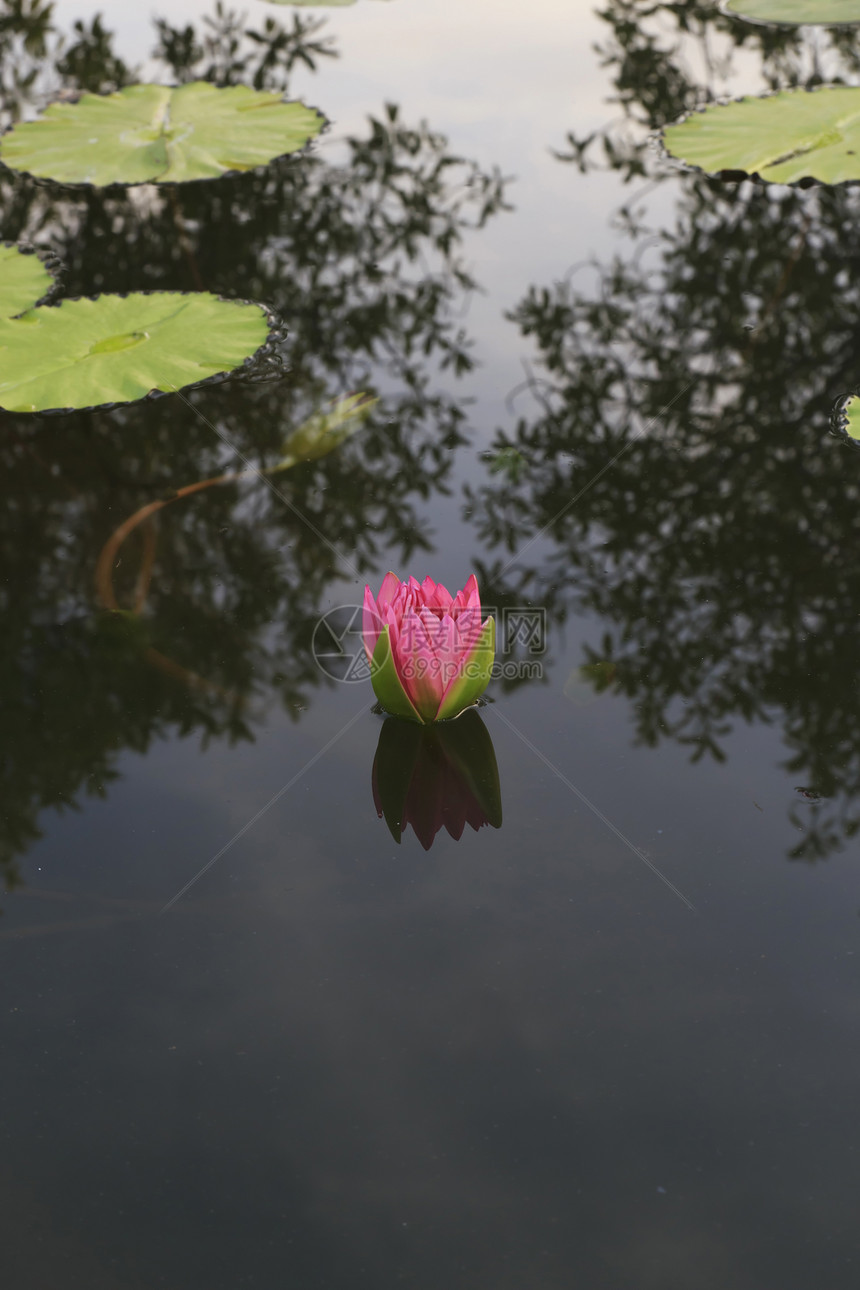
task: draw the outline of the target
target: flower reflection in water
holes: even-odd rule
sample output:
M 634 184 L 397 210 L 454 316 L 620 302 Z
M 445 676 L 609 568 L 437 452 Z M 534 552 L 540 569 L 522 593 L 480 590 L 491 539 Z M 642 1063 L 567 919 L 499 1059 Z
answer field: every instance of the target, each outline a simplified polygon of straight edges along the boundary
M 502 814 L 499 773 L 491 737 L 478 713 L 472 708 L 454 721 L 424 727 L 389 716 L 382 725 L 372 773 L 373 798 L 379 818 L 384 818 L 395 841 L 399 843 L 406 828 L 410 825 L 423 848 L 429 850 L 438 832 L 444 827 L 455 841 L 460 839 L 467 823 L 476 831 L 485 825 L 501 828 Z

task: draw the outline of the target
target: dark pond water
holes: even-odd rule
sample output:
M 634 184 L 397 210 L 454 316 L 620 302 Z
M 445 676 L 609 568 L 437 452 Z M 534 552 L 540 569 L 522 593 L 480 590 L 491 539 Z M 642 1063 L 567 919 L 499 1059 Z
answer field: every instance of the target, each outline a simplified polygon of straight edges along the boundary
M 508 4 L 362 0 L 278 47 L 265 74 L 275 81 L 307 41 L 332 40 L 342 57 L 294 67 L 289 89 L 328 112 L 333 127 L 308 156 L 209 185 L 76 194 L 0 174 L 0 238 L 50 248 L 63 261 L 65 295 L 156 288 L 206 290 L 267 303 L 285 322 L 284 371 L 111 411 L 41 418 L 2 414 L 2 907 L 0 1215 L 5 1282 L 12 1290 L 279 1287 L 702 1290 L 857 1286 L 857 1090 L 860 1079 L 860 689 L 860 574 L 856 569 L 860 456 L 828 432 L 831 406 L 860 379 L 860 197 L 856 191 L 722 184 L 665 162 L 647 134 L 711 94 L 860 76 L 860 36 L 746 27 L 701 4 Z M 313 656 L 318 621 L 353 604 L 390 569 L 461 586 L 473 570 L 508 642 L 471 741 L 485 785 L 498 765 L 502 826 L 469 827 L 463 793 L 429 748 L 399 845 L 376 809 L 410 750 L 388 740 L 368 682 L 335 681 Z M 211 5 L 171 4 L 173 68 L 148 62 L 157 37 L 148 13 L 101 5 L 103 39 L 91 39 L 92 4 L 56 4 L 54 28 L 28 55 L 0 25 L 0 65 L 7 113 L 63 85 L 105 86 L 135 75 L 252 80 L 266 44 L 224 41 Z M 111 582 L 123 614 L 108 613 L 95 571 L 110 534 L 143 505 L 222 472 L 275 462 L 286 435 L 328 401 L 359 390 L 379 396 L 368 422 L 335 453 L 279 476 L 277 494 L 253 478 L 173 501 L 122 546 Z M 255 29 L 323 16 L 252 1 L 238 27 Z

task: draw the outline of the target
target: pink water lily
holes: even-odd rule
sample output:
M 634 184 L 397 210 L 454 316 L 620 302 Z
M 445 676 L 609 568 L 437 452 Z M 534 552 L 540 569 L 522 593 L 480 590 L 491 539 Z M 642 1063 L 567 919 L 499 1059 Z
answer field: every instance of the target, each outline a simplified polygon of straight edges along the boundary
M 373 688 L 383 708 L 392 714 L 425 724 L 454 717 L 477 700 L 490 680 L 495 649 L 495 624 L 491 615 L 482 623 L 479 590 L 474 574 L 456 596 L 427 576 L 420 584 L 413 576 L 403 583 L 389 571 L 376 598 L 368 585 L 365 589 L 363 613 L 363 640 L 371 666 Z

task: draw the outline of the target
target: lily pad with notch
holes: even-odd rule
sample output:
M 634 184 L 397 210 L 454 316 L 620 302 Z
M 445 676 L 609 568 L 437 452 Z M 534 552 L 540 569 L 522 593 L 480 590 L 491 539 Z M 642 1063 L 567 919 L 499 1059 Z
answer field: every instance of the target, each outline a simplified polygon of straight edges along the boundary
M 113 295 L 63 300 L 59 305 L 35 307 L 17 319 L 0 319 L 0 409 L 27 412 L 80 409 L 135 401 L 152 394 L 173 392 L 227 374 L 249 363 L 269 338 L 270 318 L 261 305 L 225 300 L 209 293 L 144 292 L 123 296 Z
M 761 24 L 800 25 L 848 25 L 860 22 L 860 0 L 727 0 L 723 7 L 728 15 Z
M 797 89 L 705 107 L 664 130 L 664 144 L 670 155 L 710 174 L 737 177 L 756 175 L 767 182 L 783 184 L 808 184 L 814 182 L 833 185 L 860 181 L 860 88 L 836 86 L 811 90 Z
M 299 102 L 286 102 L 279 94 L 255 90 L 243 85 L 219 88 L 206 82 L 194 82 L 175 88 L 152 84 L 137 84 L 107 95 L 84 94 L 77 102 L 53 102 L 37 120 L 15 124 L 0 140 L 0 159 L 8 168 L 62 184 L 106 187 L 113 184 L 174 183 L 217 178 L 227 173 L 250 170 L 270 164 L 275 158 L 299 151 L 322 130 L 326 118 Z

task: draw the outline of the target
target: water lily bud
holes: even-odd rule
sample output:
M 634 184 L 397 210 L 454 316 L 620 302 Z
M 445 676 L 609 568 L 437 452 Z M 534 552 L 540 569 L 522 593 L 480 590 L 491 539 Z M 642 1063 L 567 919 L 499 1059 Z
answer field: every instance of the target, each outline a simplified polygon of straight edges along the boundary
M 483 623 L 476 576 L 471 575 L 464 588 L 454 596 L 427 576 L 420 584 L 413 576 L 403 583 L 389 571 L 376 598 L 366 586 L 363 611 L 363 640 L 371 668 L 372 685 L 382 707 L 390 714 L 423 724 L 454 718 L 475 702 L 490 680 L 495 651 L 495 622 L 490 615 Z

